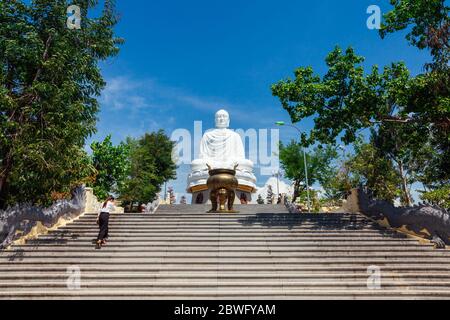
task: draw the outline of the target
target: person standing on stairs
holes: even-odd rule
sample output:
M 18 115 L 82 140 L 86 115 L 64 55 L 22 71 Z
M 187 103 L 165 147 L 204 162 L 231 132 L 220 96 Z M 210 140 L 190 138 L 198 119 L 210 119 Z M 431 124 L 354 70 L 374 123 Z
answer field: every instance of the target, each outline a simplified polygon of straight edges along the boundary
M 97 239 L 96 245 L 96 249 L 101 249 L 102 245 L 106 245 L 106 240 L 108 237 L 108 230 L 109 218 L 110 214 L 114 212 L 115 210 L 114 201 L 114 197 L 110 196 L 109 196 L 103 204 L 103 205 L 101 209 L 97 218 L 97 223 L 99 226 L 99 233 Z

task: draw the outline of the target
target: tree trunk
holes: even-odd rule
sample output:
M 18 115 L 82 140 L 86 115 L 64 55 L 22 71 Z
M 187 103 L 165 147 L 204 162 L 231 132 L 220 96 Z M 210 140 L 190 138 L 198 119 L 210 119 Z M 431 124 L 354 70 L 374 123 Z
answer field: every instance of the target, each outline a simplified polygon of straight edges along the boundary
M 404 198 L 405 201 L 407 206 L 411 206 L 412 205 L 412 201 L 411 198 L 407 184 L 407 178 L 404 172 L 403 166 L 403 162 L 401 161 L 399 161 L 399 169 L 401 177 L 402 182 L 402 186 Z

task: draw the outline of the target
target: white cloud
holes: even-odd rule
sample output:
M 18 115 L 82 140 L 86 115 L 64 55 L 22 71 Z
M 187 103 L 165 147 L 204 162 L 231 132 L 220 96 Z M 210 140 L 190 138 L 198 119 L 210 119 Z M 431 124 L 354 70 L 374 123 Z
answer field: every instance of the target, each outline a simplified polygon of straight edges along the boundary
M 145 98 L 135 93 L 140 89 L 140 84 L 129 79 L 125 77 L 117 77 L 108 80 L 106 87 L 103 91 L 100 101 L 104 106 L 113 110 L 119 110 L 124 109 L 129 107 L 133 108 L 147 106 L 145 102 Z
M 147 109 L 154 109 L 165 110 L 183 107 L 196 109 L 202 111 L 213 113 L 222 108 L 228 109 L 234 119 L 247 119 L 252 126 L 259 126 L 263 125 L 270 126 L 276 117 L 273 112 L 277 109 L 241 104 L 236 104 L 219 97 L 199 96 L 191 93 L 184 89 L 159 83 L 158 81 L 151 79 L 138 80 L 125 76 L 121 76 L 108 79 L 106 87 L 102 94 L 100 101 L 106 110 L 117 111 L 128 110 L 132 112 Z M 170 121 L 175 122 L 175 120 L 172 116 Z

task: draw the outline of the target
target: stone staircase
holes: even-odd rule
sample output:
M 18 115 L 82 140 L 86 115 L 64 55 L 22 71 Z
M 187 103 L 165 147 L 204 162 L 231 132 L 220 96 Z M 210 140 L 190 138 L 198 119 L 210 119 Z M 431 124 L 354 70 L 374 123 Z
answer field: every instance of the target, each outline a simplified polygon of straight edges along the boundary
M 101 250 L 95 250 L 92 241 L 97 236 L 96 214 L 86 214 L 71 224 L 19 246 L 0 252 L 0 299 L 176 299 L 333 299 L 450 298 L 450 250 L 434 250 L 430 244 L 421 244 L 416 240 L 380 228 L 360 214 L 288 214 L 283 206 L 261 205 L 236 206 L 240 214 L 206 214 L 208 207 L 196 205 L 161 206 L 155 214 L 114 214 L 110 220 L 110 237 L 108 245 Z M 381 271 L 381 289 L 368 289 L 369 266 L 378 266 Z M 74 287 L 72 270 L 80 270 L 80 288 Z

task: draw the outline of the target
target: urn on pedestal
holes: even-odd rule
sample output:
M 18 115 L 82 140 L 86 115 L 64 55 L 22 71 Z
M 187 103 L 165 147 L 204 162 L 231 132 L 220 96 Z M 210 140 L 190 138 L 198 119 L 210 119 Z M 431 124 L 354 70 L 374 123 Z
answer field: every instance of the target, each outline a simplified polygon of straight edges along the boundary
M 235 197 L 235 191 L 238 186 L 238 181 L 236 177 L 236 171 L 237 165 L 232 169 L 213 169 L 207 164 L 209 171 L 209 177 L 207 181 L 207 185 L 210 192 L 210 198 L 212 205 L 212 209 L 208 212 L 213 213 L 237 213 L 238 211 L 233 210 L 233 206 Z

